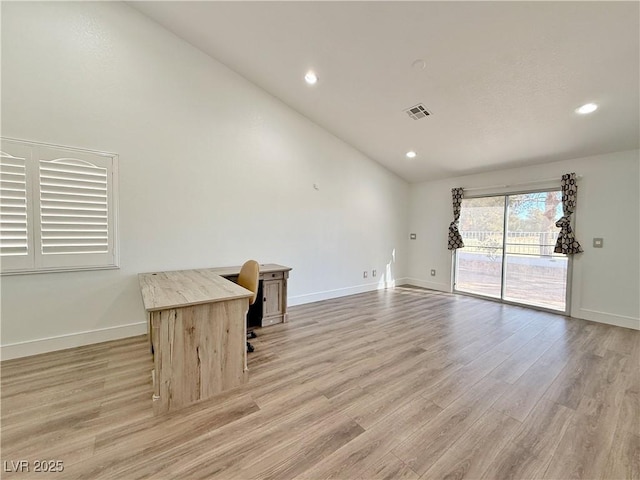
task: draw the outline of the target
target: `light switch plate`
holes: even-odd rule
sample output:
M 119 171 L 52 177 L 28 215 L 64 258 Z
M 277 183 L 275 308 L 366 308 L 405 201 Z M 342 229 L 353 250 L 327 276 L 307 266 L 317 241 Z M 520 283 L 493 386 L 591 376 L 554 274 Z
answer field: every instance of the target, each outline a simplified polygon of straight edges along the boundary
M 414 240 L 418 237 L 417 236 L 415 233 L 411 233 L 410 235 L 410 239 L 413 240 Z
M 593 247 L 596 248 L 603 248 L 603 238 L 593 238 Z

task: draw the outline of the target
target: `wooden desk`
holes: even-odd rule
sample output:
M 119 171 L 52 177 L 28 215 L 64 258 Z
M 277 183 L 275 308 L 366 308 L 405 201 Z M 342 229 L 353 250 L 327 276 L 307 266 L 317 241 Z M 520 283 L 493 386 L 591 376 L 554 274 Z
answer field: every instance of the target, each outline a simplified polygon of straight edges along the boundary
M 153 405 L 155 414 L 173 410 L 210 397 L 220 392 L 243 384 L 246 379 L 246 314 L 252 293 L 224 278 L 210 269 L 139 274 L 139 281 L 144 305 L 149 317 L 151 338 L 154 351 L 153 393 Z
M 276 264 L 261 264 L 260 267 L 259 277 L 262 295 L 255 302 L 261 302 L 260 309 L 262 313 L 260 317 L 261 324 L 251 326 L 267 326 L 287 321 L 287 285 L 289 274 L 292 268 Z M 241 266 L 233 266 L 231 267 L 220 267 L 209 270 L 232 281 L 236 280 L 240 270 Z

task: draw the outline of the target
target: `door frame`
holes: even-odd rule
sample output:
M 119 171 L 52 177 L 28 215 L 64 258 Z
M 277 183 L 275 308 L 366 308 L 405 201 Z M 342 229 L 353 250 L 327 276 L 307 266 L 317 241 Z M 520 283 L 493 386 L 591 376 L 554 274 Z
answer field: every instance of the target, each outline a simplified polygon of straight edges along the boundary
M 504 304 L 524 307 L 546 312 L 567 316 L 571 316 L 571 293 L 573 270 L 573 255 L 567 255 L 567 270 L 565 290 L 565 310 L 563 311 L 553 309 L 504 299 L 505 280 L 505 266 L 508 213 L 508 197 L 510 196 L 534 193 L 543 193 L 553 191 L 561 191 L 561 187 L 549 187 L 523 190 L 496 193 L 486 193 L 475 195 L 464 196 L 463 199 L 468 199 L 492 197 L 504 197 L 503 222 L 502 260 L 501 273 L 501 293 L 499 298 L 461 291 L 456 288 L 457 272 L 457 249 L 452 251 L 452 292 L 454 293 L 492 301 Z M 573 225 L 575 229 L 575 219 Z

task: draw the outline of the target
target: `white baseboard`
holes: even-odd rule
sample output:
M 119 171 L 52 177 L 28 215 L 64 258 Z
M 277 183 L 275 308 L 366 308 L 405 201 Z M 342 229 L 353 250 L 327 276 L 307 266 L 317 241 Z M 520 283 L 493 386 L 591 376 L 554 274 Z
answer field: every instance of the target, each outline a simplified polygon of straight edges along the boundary
M 146 322 L 130 324 L 99 329 L 91 331 L 80 332 L 52 337 L 33 340 L 3 345 L 0 346 L 0 360 L 6 360 L 23 357 L 81 346 L 129 337 L 147 333 L 147 326 Z
M 442 292 L 451 293 L 450 285 L 443 283 L 434 282 L 430 282 L 414 278 L 408 278 L 404 279 L 406 283 L 411 285 L 433 290 L 442 291 Z
M 0 345 L 0 360 L 6 360 L 24 357 L 81 346 L 140 335 L 147 333 L 147 322 L 141 322 L 124 325 L 51 337 L 32 340 L 10 344 Z M 407 278 L 400 278 L 391 283 L 379 282 L 297 296 L 289 298 L 287 303 L 291 306 L 350 295 L 388 288 L 398 285 L 407 283 Z
M 298 305 L 347 296 L 377 290 L 389 288 L 393 288 L 394 286 L 408 283 L 408 278 L 399 278 L 391 282 L 377 282 L 349 287 L 318 292 L 290 297 L 288 297 L 288 305 L 293 306 Z
M 572 312 L 572 317 L 593 321 L 631 329 L 640 330 L 640 319 L 632 317 L 602 312 L 589 309 L 580 308 L 578 314 Z
M 580 308 L 577 313 L 572 311 L 572 317 L 631 329 L 640 330 L 640 319 L 628 316 L 614 314 L 588 309 Z M 449 285 L 442 283 L 430 282 L 413 278 L 406 278 L 405 280 L 408 284 L 429 289 L 451 293 Z

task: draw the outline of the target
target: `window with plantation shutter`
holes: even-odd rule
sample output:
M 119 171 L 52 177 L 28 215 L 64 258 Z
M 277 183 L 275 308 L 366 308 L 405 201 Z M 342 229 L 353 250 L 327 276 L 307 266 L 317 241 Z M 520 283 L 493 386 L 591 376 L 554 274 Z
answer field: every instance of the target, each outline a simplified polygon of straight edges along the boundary
M 61 254 L 104 253 L 108 251 L 108 213 L 107 190 L 107 170 L 85 162 L 63 159 L 65 160 L 41 161 L 39 174 L 42 245 L 42 254 Z
M 1 259 L 3 273 L 15 273 L 83 269 L 112 268 L 117 267 L 116 231 L 116 219 L 117 155 L 4 139 L 2 139 L 2 191 L 0 195 L 2 208 Z
M 4 151 L 0 152 L 0 263 L 11 268 L 29 268 L 31 261 L 29 257 L 33 255 L 29 240 L 28 220 L 30 219 L 27 189 L 27 177 L 26 173 L 28 150 L 19 148 L 14 150 L 14 155 Z

